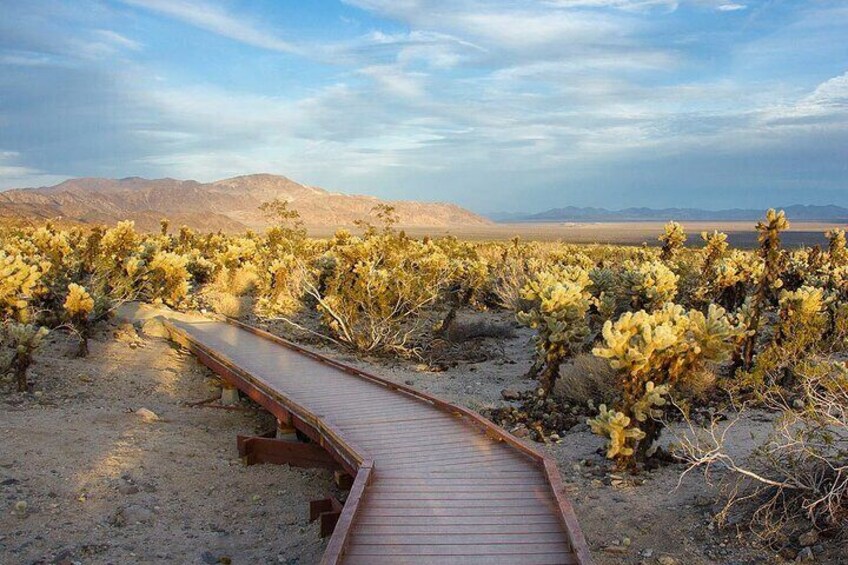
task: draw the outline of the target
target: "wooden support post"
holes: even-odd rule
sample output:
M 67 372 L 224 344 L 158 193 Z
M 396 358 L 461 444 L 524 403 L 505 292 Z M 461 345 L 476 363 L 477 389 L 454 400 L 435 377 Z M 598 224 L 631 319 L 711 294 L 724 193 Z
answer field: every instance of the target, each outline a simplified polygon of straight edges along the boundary
M 334 497 L 329 497 L 324 499 L 316 500 L 310 502 L 310 522 L 315 521 L 317 518 L 320 522 L 320 535 L 322 538 L 330 536 L 333 532 L 338 521 L 343 507 L 341 503 Z
M 334 481 L 338 488 L 345 490 L 350 490 L 352 486 L 354 478 L 349 474 L 341 470 L 334 471 Z
M 250 465 L 259 463 L 282 464 L 305 468 L 325 468 L 331 470 L 339 470 L 339 465 L 326 450 L 317 445 L 260 436 L 246 436 L 238 435 L 237 440 L 238 452 L 245 464 Z
M 292 422 L 291 415 L 287 413 L 287 417 L 278 419 L 276 432 L 275 436 L 277 439 L 294 442 L 298 441 L 297 431 Z
M 239 399 L 239 394 L 238 389 L 234 386 L 226 382 L 222 382 L 221 396 L 220 403 L 225 406 L 229 406 L 237 404 Z

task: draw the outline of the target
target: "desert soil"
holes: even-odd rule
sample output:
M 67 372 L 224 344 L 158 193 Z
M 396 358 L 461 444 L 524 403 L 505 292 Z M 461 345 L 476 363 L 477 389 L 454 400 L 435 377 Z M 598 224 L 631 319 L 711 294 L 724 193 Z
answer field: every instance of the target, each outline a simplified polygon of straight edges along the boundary
M 159 339 L 114 337 L 114 325 L 93 339 L 89 358 L 76 360 L 67 354 L 72 345 L 57 333 L 43 349 L 31 371 L 35 394 L 0 393 L 0 489 L 3 511 L 0 515 L 0 563 L 284 563 L 317 564 L 325 546 L 314 524 L 307 523 L 308 502 L 335 492 L 329 473 L 278 466 L 243 466 L 236 455 L 235 435 L 265 430 L 273 421 L 261 413 L 228 411 L 184 406 L 214 394 L 215 377 L 189 357 Z M 751 533 L 716 529 L 711 523 L 713 489 L 695 472 L 677 484 L 683 467 L 671 465 L 637 477 L 611 475 L 606 468 L 601 441 L 582 424 L 564 432 L 560 443 L 536 446 L 549 452 L 557 461 L 575 511 L 598 564 L 740 564 L 793 562 L 794 552 L 775 553 L 755 544 Z M 532 360 L 531 332 L 515 326 L 513 338 L 483 338 L 465 345 L 469 356 L 455 355 L 456 364 L 440 373 L 412 361 L 363 360 L 310 340 L 309 345 L 325 354 L 477 410 L 503 404 L 502 389 L 531 389 L 535 383 L 523 377 Z M 767 415 L 756 415 L 738 425 L 731 444 L 743 456 L 768 429 Z M 817 563 L 840 563 L 839 550 L 819 544 L 812 548 Z M 150 423 L 135 412 L 140 408 L 150 409 L 161 419 Z M 512 322 L 507 315 L 474 314 L 503 323 Z M 272 328 L 282 335 L 304 339 L 279 326 Z M 21 500 L 27 503 L 26 511 L 15 510 Z
M 325 547 L 315 523 L 308 523 L 308 503 L 333 492 L 330 472 L 264 465 L 242 466 L 235 445 L 236 434 L 252 434 L 274 424 L 265 414 L 189 407 L 183 403 L 209 398 L 216 380 L 203 367 L 162 340 L 117 341 L 112 335 L 114 328 L 107 328 L 91 342 L 91 355 L 85 359 L 74 359 L 66 353 L 72 349 L 65 337 L 54 333 L 30 371 L 35 394 L 10 394 L 4 385 L 0 396 L 0 562 L 5 565 L 43 563 L 125 564 L 132 563 L 268 563 L 310 564 L 319 561 Z M 135 412 L 144 407 L 161 419 L 150 422 Z M 24 512 L 18 509 L 20 501 L 26 504 Z

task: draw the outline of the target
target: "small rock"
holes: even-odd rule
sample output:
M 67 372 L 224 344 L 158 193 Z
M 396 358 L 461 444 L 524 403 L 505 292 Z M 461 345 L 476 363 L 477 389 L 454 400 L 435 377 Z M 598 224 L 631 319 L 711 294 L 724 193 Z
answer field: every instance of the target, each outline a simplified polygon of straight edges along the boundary
M 814 557 L 811 547 L 804 547 L 797 555 L 795 559 L 796 562 L 810 562 L 814 561 Z
M 515 401 L 520 400 L 521 396 L 519 392 L 513 389 L 502 389 L 501 394 L 503 399 L 509 401 Z
M 530 431 L 524 424 L 520 424 L 520 425 L 513 429 L 511 432 L 513 435 L 519 438 L 524 438 L 530 435 Z
M 657 559 L 657 563 L 660 565 L 678 565 L 678 561 L 674 558 L 670 556 L 661 556 Z
M 139 408 L 135 413 L 142 418 L 145 422 L 150 423 L 155 422 L 160 420 L 159 416 L 154 412 L 146 408 Z
M 170 338 L 170 333 L 163 323 L 159 318 L 152 318 L 145 321 L 142 326 L 142 333 L 148 337 L 163 338 Z
M 653 549 L 649 548 L 645 549 L 641 552 L 642 557 L 647 558 L 651 558 L 653 555 Z
M 807 547 L 815 545 L 819 539 L 819 533 L 814 529 L 802 534 L 798 538 L 798 543 L 803 547 Z
M 153 512 L 148 509 L 141 506 L 133 505 L 129 505 L 118 509 L 112 517 L 109 522 L 112 526 L 119 527 L 123 527 L 127 525 L 142 523 L 151 523 L 154 517 Z
M 140 339 L 134 326 L 128 322 L 120 325 L 113 334 L 117 341 L 127 344 L 136 344 Z
M 125 482 L 122 482 L 118 487 L 119 492 L 124 495 L 128 495 L 137 494 L 140 489 L 136 485 Z
M 704 496 L 700 495 L 696 495 L 693 502 L 696 507 L 704 507 L 711 506 L 713 502 L 709 497 Z

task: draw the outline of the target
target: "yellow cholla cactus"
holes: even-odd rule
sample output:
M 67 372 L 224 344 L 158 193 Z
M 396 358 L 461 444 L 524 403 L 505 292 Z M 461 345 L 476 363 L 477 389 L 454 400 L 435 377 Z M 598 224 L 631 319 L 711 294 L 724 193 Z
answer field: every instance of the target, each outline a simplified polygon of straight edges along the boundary
M 826 236 L 829 240 L 828 251 L 829 261 L 832 267 L 839 267 L 848 265 L 848 244 L 846 244 L 846 239 L 845 230 L 839 228 L 835 228 L 826 232 Z
M 10 345 L 14 353 L 11 364 L 16 379 L 18 392 L 25 392 L 28 388 L 27 371 L 32 361 L 33 354 L 40 346 L 49 331 L 46 327 L 40 327 L 36 325 L 7 321 L 3 327 L 4 340 Z
M 78 319 L 87 317 L 94 309 L 94 300 L 84 287 L 75 283 L 71 283 L 68 287 L 68 294 L 64 303 L 64 308 L 69 317 Z
M 153 256 L 148 267 L 149 271 L 147 283 L 149 289 L 150 297 L 155 300 L 160 299 L 170 305 L 175 305 L 188 294 L 190 275 L 187 269 L 188 258 L 175 253 L 160 251 Z
M 687 238 L 683 226 L 675 221 L 670 221 L 664 225 L 664 233 L 657 238 L 662 244 L 661 259 L 667 261 L 671 259 L 683 248 Z
M 603 328 L 604 344 L 593 349 L 593 355 L 609 360 L 610 366 L 618 371 L 620 380 L 621 398 L 617 408 L 624 414 L 641 422 L 660 416 L 656 408 L 665 405 L 664 398 L 676 383 L 700 372 L 706 363 L 726 360 L 744 333 L 744 328 L 734 324 L 723 308 L 711 304 L 706 314 L 698 310 L 686 311 L 682 306 L 670 303 L 654 313 L 642 311 L 625 313 L 617 321 L 607 321 Z M 647 428 L 652 434 L 646 441 L 654 442 L 660 426 Z
M 29 300 L 37 290 L 45 269 L 39 266 L 30 264 L 20 255 L 8 255 L 5 250 L 0 250 L 0 314 L 21 319 L 25 318 Z
M 580 267 L 570 266 L 541 273 L 527 284 L 522 291 L 522 298 L 532 302 L 533 306 L 530 310 L 516 314 L 518 321 L 536 330 L 537 367 L 540 371 L 540 379 L 543 389 L 546 393 L 551 390 L 559 374 L 559 368 L 563 360 L 580 346 L 588 333 L 588 326 L 586 316 L 591 304 L 591 295 L 587 289 L 592 283 L 586 270 Z
M 649 418 L 658 418 L 662 416 L 662 411 L 654 408 L 664 406 L 666 403 L 665 397 L 669 392 L 668 385 L 663 385 L 657 386 L 650 380 L 645 386 L 645 392 L 641 399 L 632 405 L 631 411 L 635 419 L 639 422 L 645 422 Z
M 624 287 L 623 291 L 631 297 L 631 304 L 634 308 L 652 310 L 661 307 L 664 303 L 674 300 L 678 290 L 677 285 L 679 278 L 670 268 L 660 261 L 647 261 L 639 263 L 628 261 L 624 265 L 625 269 L 622 275 L 622 283 Z
M 305 284 L 312 278 L 312 274 L 298 257 L 290 253 L 285 253 L 274 259 L 260 278 L 259 297 L 256 310 L 266 315 L 276 315 L 289 316 L 302 309 Z
M 645 433 L 637 427 L 631 425 L 631 419 L 622 412 L 608 409 L 606 405 L 601 404 L 597 418 L 586 420 L 592 432 L 608 439 L 608 445 L 606 454 L 607 458 L 626 458 L 632 456 L 634 452 L 633 444 L 645 438 Z
M 804 286 L 794 291 L 782 291 L 779 300 L 781 310 L 790 315 L 797 313 L 799 316 L 810 317 L 819 314 L 824 310 L 826 303 L 823 289 L 809 286 Z

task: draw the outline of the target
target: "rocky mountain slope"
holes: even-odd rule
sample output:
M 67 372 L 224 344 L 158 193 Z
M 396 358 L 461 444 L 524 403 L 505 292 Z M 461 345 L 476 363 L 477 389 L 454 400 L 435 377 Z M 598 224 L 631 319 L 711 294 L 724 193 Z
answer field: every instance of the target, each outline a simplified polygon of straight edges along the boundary
M 246 228 L 260 229 L 268 224 L 258 208 L 262 203 L 278 198 L 288 201 L 291 208 L 298 211 L 307 228 L 351 227 L 356 220 L 367 219 L 375 205 L 386 202 L 395 206 L 402 227 L 439 227 L 488 225 L 491 221 L 453 204 L 410 201 L 384 201 L 372 196 L 342 194 L 300 184 L 285 177 L 266 174 L 254 174 L 207 183 L 189 180 L 161 179 L 151 180 L 135 177 L 117 180 L 97 178 L 72 179 L 51 187 L 16 189 L 0 192 L 0 219 L 36 220 L 52 218 L 75 223 L 112 223 L 124 219 L 133 219 L 141 229 L 156 229 L 160 218 L 166 217 L 175 225 L 185 225 L 204 231 L 240 231 Z

